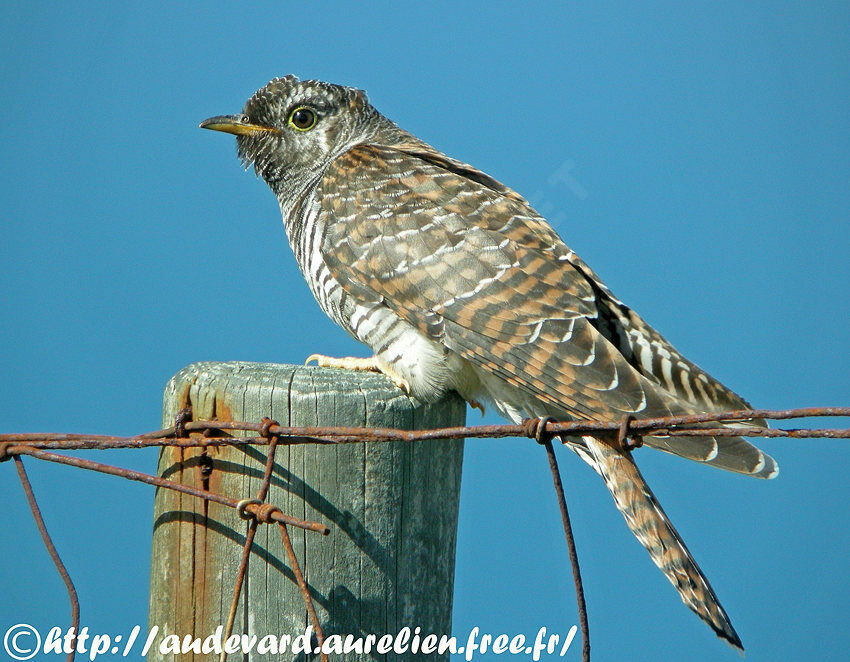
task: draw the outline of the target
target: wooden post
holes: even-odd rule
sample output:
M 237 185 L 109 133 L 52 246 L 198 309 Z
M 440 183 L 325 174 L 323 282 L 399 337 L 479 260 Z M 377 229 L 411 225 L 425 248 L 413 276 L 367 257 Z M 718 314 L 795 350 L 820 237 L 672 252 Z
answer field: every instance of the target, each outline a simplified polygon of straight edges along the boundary
M 268 502 L 279 506 L 285 514 L 325 523 L 331 530 L 329 537 L 289 526 L 292 542 L 326 635 L 396 634 L 403 626 L 421 627 L 421 634 L 450 634 L 456 534 L 463 440 L 424 443 L 380 442 L 324 446 L 315 444 L 278 446 Z M 464 424 L 465 404 L 455 396 L 429 406 L 407 398 L 382 375 L 299 366 L 234 362 L 193 364 L 173 376 L 164 392 L 163 424 L 171 425 L 178 410 L 191 405 L 195 419 L 260 421 L 265 415 L 284 425 L 334 425 L 420 429 Z M 150 626 L 160 626 L 159 640 L 167 634 L 205 638 L 226 622 L 247 525 L 232 509 L 160 488 L 155 503 L 150 610 Z M 258 636 L 302 635 L 310 620 L 287 561 L 277 526 L 259 525 L 233 633 Z M 160 458 L 158 475 L 239 499 L 256 497 L 266 458 L 265 447 L 225 448 L 212 450 L 165 448 Z M 410 660 L 410 655 L 375 655 L 330 656 L 335 660 Z M 151 660 L 215 659 L 207 655 L 160 655 L 155 644 L 148 655 Z M 293 655 L 258 655 L 254 653 L 244 659 L 294 660 Z M 435 654 L 414 659 L 447 661 L 450 656 Z

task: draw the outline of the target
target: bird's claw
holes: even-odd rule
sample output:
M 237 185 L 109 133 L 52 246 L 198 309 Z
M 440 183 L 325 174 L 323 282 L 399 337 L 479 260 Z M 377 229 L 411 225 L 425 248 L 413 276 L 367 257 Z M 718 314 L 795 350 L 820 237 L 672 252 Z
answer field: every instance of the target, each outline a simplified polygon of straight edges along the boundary
M 480 402 L 476 400 L 468 400 L 468 404 L 474 409 L 478 409 L 481 412 L 482 416 L 486 413 L 484 405 Z
M 411 393 L 410 385 L 408 381 L 404 378 L 399 376 L 392 372 L 382 371 L 382 373 L 390 379 L 390 381 L 406 395 L 409 396 Z

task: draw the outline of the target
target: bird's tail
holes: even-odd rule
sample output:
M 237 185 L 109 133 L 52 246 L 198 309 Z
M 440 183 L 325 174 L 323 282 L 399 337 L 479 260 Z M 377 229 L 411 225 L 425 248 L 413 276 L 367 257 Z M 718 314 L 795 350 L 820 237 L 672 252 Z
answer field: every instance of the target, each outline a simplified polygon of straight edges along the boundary
M 652 559 L 678 591 L 684 603 L 714 630 L 716 634 L 737 648 L 743 650 L 741 641 L 710 585 L 648 486 L 630 455 L 608 444 L 590 437 L 583 437 L 592 464 L 603 479 L 632 532 L 649 553 Z

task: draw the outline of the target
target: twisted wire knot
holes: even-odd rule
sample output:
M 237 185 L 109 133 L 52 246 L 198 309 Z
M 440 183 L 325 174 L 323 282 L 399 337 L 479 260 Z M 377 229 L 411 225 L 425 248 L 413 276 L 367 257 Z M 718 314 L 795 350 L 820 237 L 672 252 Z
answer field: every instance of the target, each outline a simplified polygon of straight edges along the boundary
M 256 508 L 254 513 L 257 520 L 262 523 L 273 523 L 272 514 L 282 512 L 281 509 L 273 504 L 265 503 Z
M 269 439 L 273 437 L 279 437 L 279 434 L 271 434 L 271 427 L 280 427 L 278 422 L 268 417 L 264 417 L 261 422 L 260 426 L 259 435 L 264 438 Z
M 282 512 L 281 509 L 273 504 L 263 502 L 258 499 L 244 499 L 238 502 L 236 509 L 239 517 L 245 520 L 255 519 L 261 523 L 270 523 L 274 521 L 272 517 L 275 512 Z M 256 506 L 251 511 L 247 510 L 250 505 Z
M 544 416 L 535 418 L 524 418 L 521 423 L 522 430 L 524 435 L 535 440 L 542 445 L 549 441 L 553 434 L 546 431 L 546 427 L 548 423 L 554 420 L 552 416 Z

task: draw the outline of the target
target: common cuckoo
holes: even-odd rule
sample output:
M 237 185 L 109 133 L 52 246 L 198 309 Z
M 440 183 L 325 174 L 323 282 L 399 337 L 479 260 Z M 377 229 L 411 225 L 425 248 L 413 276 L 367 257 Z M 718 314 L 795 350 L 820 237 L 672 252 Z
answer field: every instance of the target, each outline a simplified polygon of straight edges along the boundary
M 235 134 L 239 158 L 265 180 L 277 197 L 293 254 L 316 300 L 327 315 L 374 352 L 370 359 L 314 357 L 321 365 L 380 371 L 414 397 L 430 402 L 452 389 L 476 407 L 489 404 L 514 423 L 526 417 L 550 416 L 556 419 L 619 421 L 625 416 L 652 417 L 748 408 L 746 402 L 687 359 L 608 289 L 522 196 L 478 169 L 448 156 L 403 130 L 376 110 L 361 90 L 288 76 L 270 81 L 247 101 L 242 114 L 209 118 L 200 127 Z M 710 585 L 642 477 L 628 449 L 612 441 L 586 436 L 563 441 L 601 475 L 629 527 L 676 589 L 685 603 L 723 639 L 742 649 L 741 642 Z M 732 472 L 772 479 L 779 470 L 774 460 L 741 437 L 645 437 L 646 445 Z

